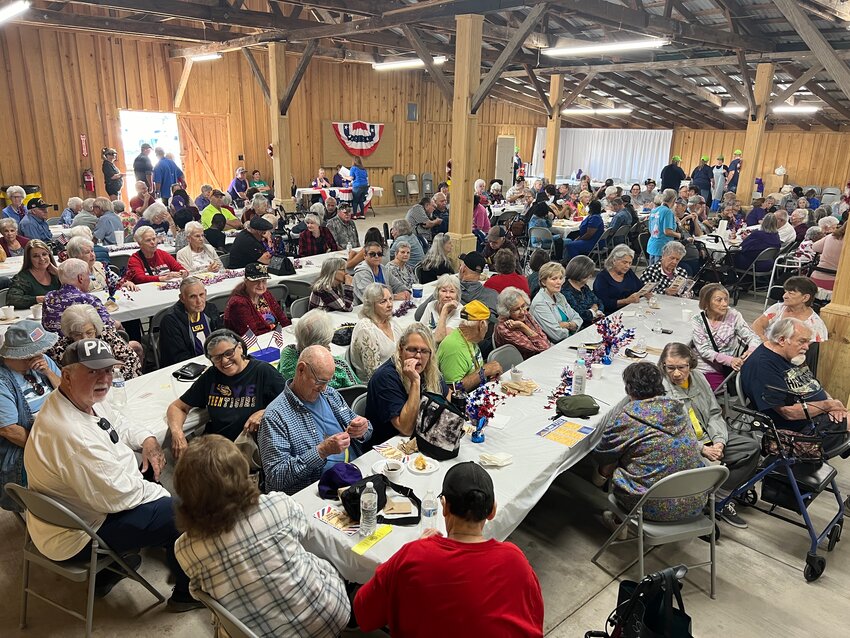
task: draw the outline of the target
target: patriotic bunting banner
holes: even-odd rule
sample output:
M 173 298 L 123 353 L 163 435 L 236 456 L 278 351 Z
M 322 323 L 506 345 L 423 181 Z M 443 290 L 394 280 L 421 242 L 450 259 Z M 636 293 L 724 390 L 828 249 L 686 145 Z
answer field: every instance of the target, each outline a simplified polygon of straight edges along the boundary
M 361 121 L 352 122 L 332 122 L 334 133 L 347 152 L 356 156 L 366 157 L 372 154 L 377 148 L 384 130 L 384 123 L 369 123 Z

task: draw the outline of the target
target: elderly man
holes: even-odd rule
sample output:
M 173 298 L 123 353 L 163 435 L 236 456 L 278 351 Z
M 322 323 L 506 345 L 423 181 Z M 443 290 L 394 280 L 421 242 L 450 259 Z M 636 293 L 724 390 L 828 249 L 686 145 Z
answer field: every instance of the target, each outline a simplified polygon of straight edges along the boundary
M 13 219 L 19 225 L 26 215 L 26 210 L 23 204 L 26 194 L 25 190 L 21 186 L 13 185 L 6 189 L 6 198 L 10 203 L 2 212 L 2 217 Z
M 262 217 L 254 216 L 242 231 L 238 233 L 230 250 L 230 260 L 229 267 L 234 269 L 243 268 L 250 263 L 259 262 L 268 265 L 272 256 L 264 240 L 267 233 L 271 231 L 273 227 L 271 223 Z
M 790 217 L 789 224 L 794 230 L 796 235 L 794 240 L 801 243 L 805 238 L 806 233 L 808 229 L 807 221 L 808 217 L 808 210 L 800 208 L 794 210 Z
M 783 246 L 791 242 L 796 241 L 797 235 L 795 228 L 789 223 L 789 216 L 787 211 L 779 209 L 774 214 L 777 223 L 777 227 L 780 240 Z
M 213 189 L 210 195 L 210 204 L 201 210 L 201 222 L 205 230 L 211 226 L 212 217 L 217 214 L 222 214 L 226 220 L 226 228 L 241 229 L 242 225 L 233 213 L 223 206 L 224 193 L 217 189 Z
M 783 318 L 773 321 L 767 328 L 765 342 L 749 354 L 740 371 L 743 393 L 759 411 L 771 417 L 778 428 L 801 432 L 808 430 L 810 422 L 798 398 L 805 398 L 809 414 L 818 427 L 824 442 L 824 452 L 827 457 L 834 455 L 839 447 L 847 441 L 847 409 L 841 401 L 830 397 L 805 363 L 805 356 L 810 346 L 811 330 L 804 322 L 794 318 Z
M 195 198 L 195 205 L 199 211 L 203 211 L 206 207 L 210 205 L 213 188 L 210 184 L 203 184 L 201 187 L 201 191 L 198 197 Z
M 431 198 L 421 198 L 420 202 L 407 210 L 406 219 L 417 234 L 423 237 L 430 244 L 432 237 L 432 229 L 442 223 L 442 218 L 433 216 L 435 205 Z
M 327 222 L 334 218 L 338 213 L 339 207 L 336 198 L 330 196 L 324 201 L 324 206 L 325 210 L 324 217 L 325 222 Z
M 157 164 L 153 171 L 154 192 L 160 196 L 163 204 L 167 206 L 172 189 L 172 184 L 179 183 L 184 190 L 186 187 L 185 177 L 183 172 L 172 159 L 167 156 L 162 148 L 158 147 L 154 151 L 157 158 Z
M 173 546 L 180 533 L 175 528 L 172 498 L 158 482 L 166 458 L 153 431 L 130 425 L 119 413 L 114 413 L 105 400 L 112 384 L 112 367 L 120 364 L 105 341 L 85 339 L 70 344 L 63 355 L 60 391 L 49 394 L 35 420 L 24 453 L 24 462 L 30 489 L 57 499 L 79 515 L 115 551 L 122 554 L 145 547 L 163 546 L 175 579 L 175 587 L 168 604 L 172 611 L 184 611 L 202 606 L 189 595 L 187 576 L 175 561 Z M 35 546 L 51 560 L 89 559 L 91 538 L 83 531 L 54 526 L 28 515 L 28 530 Z M 141 451 L 141 472 L 134 451 Z M 130 564 L 140 564 L 137 556 Z
M 182 280 L 178 300 L 162 318 L 159 330 L 159 349 L 160 365 L 164 367 L 176 363 L 204 354 L 204 343 L 209 334 L 220 327 L 219 322 L 220 313 L 215 306 L 206 302 L 206 286 L 199 278 L 189 276 Z
M 101 301 L 89 292 L 91 281 L 88 264 L 81 259 L 71 258 L 63 262 L 58 267 L 58 276 L 62 286 L 57 290 L 51 291 L 44 297 L 43 308 L 42 325 L 48 331 L 62 334 L 60 323 L 62 313 L 68 307 L 75 304 L 85 304 L 95 308 L 106 326 L 113 326 L 115 323 Z
M 633 223 L 631 212 L 627 209 L 626 209 L 622 199 L 616 196 L 611 202 L 611 210 L 613 214 L 609 227 L 612 236 L 619 228 L 626 226 L 631 227 Z
M 140 180 L 135 183 L 136 196 L 130 199 L 129 205 L 132 212 L 139 216 L 141 216 L 145 211 L 155 200 L 147 184 L 143 181 Z
M 524 177 L 519 176 L 514 184 L 507 191 L 505 195 L 506 202 L 513 204 L 522 198 L 526 187 Z
M 355 224 L 352 219 L 351 208 L 344 204 L 336 208 L 336 214 L 326 222 L 326 226 L 332 234 L 338 246 L 354 248 L 360 247 L 359 233 Z
M 507 238 L 507 230 L 502 226 L 495 225 L 491 227 L 486 236 L 486 244 L 482 252 L 483 257 L 492 268 L 494 254 L 503 248 L 511 251 L 515 256 L 518 265 L 521 260 L 516 245 L 511 240 Z
M 82 226 L 87 227 L 93 233 L 94 229 L 96 226 L 98 219 L 92 212 L 92 209 L 94 198 L 91 198 L 84 200 L 82 210 L 75 216 L 71 225 L 71 228 L 76 228 Z
M 20 233 L 30 239 L 39 239 L 46 242 L 52 240 L 52 234 L 49 226 L 46 221 L 48 213 L 49 204 L 45 203 L 43 199 L 39 198 L 33 198 L 26 204 L 27 213 L 19 225 Z
M 294 378 L 286 382 L 285 390 L 266 409 L 258 431 L 258 442 L 265 478 L 265 491 L 283 491 L 291 495 L 317 481 L 325 470 L 337 463 L 356 458 L 359 452 L 358 446 L 371 438 L 372 426 L 366 419 L 355 414 L 336 390 L 327 386 L 335 372 L 336 362 L 328 349 L 320 345 L 313 345 L 304 349 L 299 357 Z
M 153 186 L 153 182 L 152 178 L 153 172 L 153 167 L 149 156 L 152 150 L 151 144 L 143 143 L 140 149 L 140 154 L 134 160 L 133 165 L 134 175 L 137 182 L 143 182 L 150 190 Z
M 112 202 L 106 198 L 100 197 L 95 199 L 92 209 L 95 216 L 99 219 L 92 234 L 99 244 L 104 245 L 117 245 L 116 232 L 119 232 L 123 238 L 124 230 L 122 222 L 118 215 L 114 212 Z
M 395 219 L 390 230 L 393 241 L 390 251 L 391 258 L 394 258 L 396 253 L 395 246 L 401 242 L 407 242 L 410 247 L 410 257 L 408 263 L 411 268 L 415 268 L 424 258 L 425 255 L 422 244 L 419 239 L 414 233 L 410 223 L 405 219 Z
M 440 219 L 440 225 L 439 225 L 432 229 L 432 235 L 448 232 L 449 208 L 447 195 L 441 192 L 437 192 L 432 199 L 434 206 L 433 214 L 435 219 Z
M 462 320 L 458 328 L 452 332 L 440 343 L 437 354 L 440 371 L 447 385 L 458 384 L 466 391 L 470 391 L 499 376 L 503 371 L 500 364 L 496 361 L 485 363 L 478 345 L 485 337 L 488 331 L 491 312 L 485 304 L 479 301 L 473 301 L 466 304 L 461 311 Z

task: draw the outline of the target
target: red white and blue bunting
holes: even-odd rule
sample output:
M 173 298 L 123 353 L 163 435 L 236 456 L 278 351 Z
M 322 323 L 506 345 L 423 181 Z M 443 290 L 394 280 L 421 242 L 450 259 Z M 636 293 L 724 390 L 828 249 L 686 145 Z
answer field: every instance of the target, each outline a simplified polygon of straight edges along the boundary
M 375 151 L 381 139 L 384 129 L 384 123 L 369 123 L 361 121 L 352 122 L 332 122 L 334 133 L 347 152 L 356 156 L 367 157 Z

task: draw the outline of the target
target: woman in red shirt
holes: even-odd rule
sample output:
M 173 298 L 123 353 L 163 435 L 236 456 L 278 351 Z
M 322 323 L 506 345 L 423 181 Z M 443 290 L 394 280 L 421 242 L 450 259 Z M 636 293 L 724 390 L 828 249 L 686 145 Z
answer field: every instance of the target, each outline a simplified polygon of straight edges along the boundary
M 224 314 L 224 326 L 240 335 L 246 334 L 249 329 L 256 335 L 268 333 L 278 325 L 287 326 L 292 323 L 280 305 L 268 289 L 267 284 L 269 278 L 268 266 L 258 263 L 253 263 L 246 265 L 244 281 L 235 287 L 227 303 Z
M 516 287 L 530 295 L 529 285 L 526 276 L 516 273 L 516 257 L 510 249 L 502 248 L 496 252 L 493 258 L 494 269 L 498 274 L 491 276 L 483 286 L 500 293 L 507 287 Z
M 162 282 L 186 277 L 188 273 L 173 256 L 157 248 L 157 242 L 156 231 L 150 226 L 142 226 L 134 233 L 134 240 L 138 243 L 140 250 L 129 257 L 126 272 L 126 279 L 136 284 L 155 282 Z

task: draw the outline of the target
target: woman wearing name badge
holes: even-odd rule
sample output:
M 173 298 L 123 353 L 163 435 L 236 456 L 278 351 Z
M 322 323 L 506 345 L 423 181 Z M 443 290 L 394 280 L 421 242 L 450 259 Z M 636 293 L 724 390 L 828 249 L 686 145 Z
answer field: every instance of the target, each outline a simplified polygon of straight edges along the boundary
M 233 441 L 243 430 L 252 433 L 256 432 L 266 408 L 284 389 L 285 381 L 274 367 L 247 354 L 247 348 L 240 336 L 230 330 L 215 330 L 204 343 L 205 355 L 212 364 L 190 387 L 184 394 L 169 405 L 166 418 L 172 439 L 172 453 L 177 460 L 188 445 L 182 427 L 191 408 L 204 408 L 210 417 L 204 429 L 204 434 L 219 434 Z
M 240 335 L 244 335 L 250 330 L 256 335 L 266 334 L 274 329 L 277 325 L 288 326 L 291 322 L 280 305 L 268 289 L 267 282 L 269 277 L 267 265 L 256 263 L 246 265 L 244 280 L 234 288 L 227 303 L 224 314 L 224 326 Z

